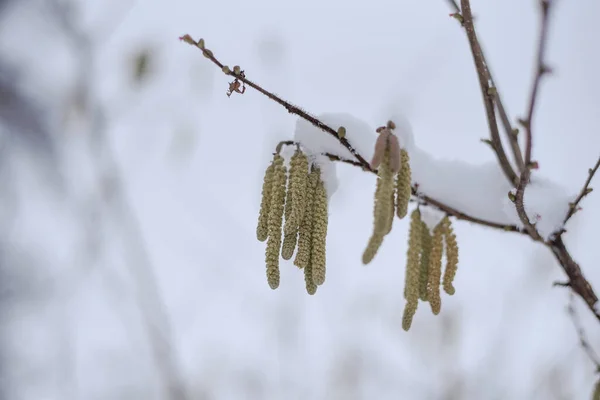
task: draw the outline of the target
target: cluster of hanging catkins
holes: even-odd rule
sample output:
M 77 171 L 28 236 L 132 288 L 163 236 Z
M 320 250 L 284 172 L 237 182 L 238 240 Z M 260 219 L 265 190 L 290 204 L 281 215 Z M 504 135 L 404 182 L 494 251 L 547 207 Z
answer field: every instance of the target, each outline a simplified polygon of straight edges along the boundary
M 308 157 L 298 148 L 290 160 L 289 179 L 283 157 L 277 152 L 266 171 L 263 184 L 261 205 L 257 229 L 257 237 L 259 241 L 267 240 L 266 255 L 266 273 L 269 286 L 273 289 L 278 288 L 280 281 L 279 261 L 281 257 L 287 261 L 296 253 L 294 264 L 304 271 L 307 292 L 312 295 L 316 293 L 317 286 L 324 284 L 326 267 L 326 241 L 328 221 L 328 197 L 318 166 L 309 164 Z
M 421 219 L 421 211 L 417 208 L 411 214 L 407 257 L 404 295 L 406 302 L 402 324 L 404 330 L 409 330 L 418 305 L 418 300 L 429 302 L 433 313 L 437 315 L 441 308 L 440 285 L 450 295 L 454 294 L 453 280 L 457 270 L 458 260 L 458 245 L 449 218 L 445 217 L 431 232 L 426 224 Z M 407 215 L 411 191 L 411 173 L 409 156 L 406 150 L 402 148 L 394 131 L 396 125 L 390 120 L 386 126 L 378 128 L 379 133 L 370 167 L 377 170 L 377 184 L 375 194 L 374 217 L 374 229 L 363 255 L 362 263 L 367 264 L 373 260 L 385 237 L 391 230 L 395 213 L 401 219 Z M 442 259 L 445 243 L 446 267 L 442 280 Z

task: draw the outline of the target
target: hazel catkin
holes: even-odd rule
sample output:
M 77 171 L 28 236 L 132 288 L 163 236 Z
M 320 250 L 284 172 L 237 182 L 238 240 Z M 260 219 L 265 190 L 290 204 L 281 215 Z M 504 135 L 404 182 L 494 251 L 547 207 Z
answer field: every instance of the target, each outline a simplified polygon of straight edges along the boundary
M 429 275 L 427 291 L 428 291 L 428 298 L 433 314 L 435 315 L 439 314 L 441 307 L 440 286 L 442 262 L 443 244 L 443 231 L 444 227 L 441 221 L 433 230 L 429 263 Z
M 298 241 L 298 247 L 294 263 L 299 268 L 304 268 L 309 264 L 312 242 L 313 207 L 314 200 L 318 179 L 319 170 L 313 166 L 308 177 L 304 214 L 299 228 Z
M 262 189 L 262 195 L 260 207 L 258 223 L 256 231 L 257 239 L 262 242 L 266 240 L 268 236 L 268 223 L 269 213 L 271 201 L 271 193 L 273 184 L 273 180 L 274 162 L 272 162 L 266 170 L 265 172 Z
M 411 326 L 413 318 L 418 306 L 420 277 L 420 260 L 422 241 L 422 225 L 420 212 L 418 208 L 411 213 L 411 219 L 409 231 L 409 240 L 407 254 L 407 259 L 404 296 L 406 300 L 406 304 L 403 317 L 403 329 L 407 331 Z
M 458 263 L 458 244 L 450 220 L 447 216 L 444 221 L 444 238 L 446 246 L 446 266 L 443 277 L 443 289 L 447 294 L 452 295 L 455 293 L 455 289 L 453 285 L 453 281 L 457 271 Z
M 400 154 L 400 170 L 397 176 L 396 183 L 396 214 L 400 219 L 404 218 L 407 214 L 411 193 L 411 181 L 412 177 L 410 165 L 410 158 L 408 153 L 405 149 L 401 149 Z
M 321 285 L 325 282 L 326 268 L 326 240 L 328 224 L 328 201 L 326 189 L 324 183 L 321 178 L 320 171 L 317 170 L 318 179 L 315 191 L 312 210 L 313 216 L 312 238 L 310 262 L 312 271 L 313 282 L 317 285 Z
M 282 229 L 282 223 L 284 210 L 286 182 L 286 168 L 283 163 L 283 158 L 279 155 L 275 155 L 273 163 L 273 178 L 270 208 L 268 216 L 268 240 L 265 255 L 266 261 L 268 285 L 275 290 L 279 285 L 280 278 L 279 265 L 279 259 L 281 243 Z
M 394 182 L 392 172 L 389 165 L 389 148 L 384 151 L 383 159 L 378 169 L 377 187 L 375 192 L 374 217 L 374 229 L 362 257 L 363 264 L 367 264 L 371 262 L 379 249 L 386 234 L 391 230 L 390 223 L 390 218 L 393 219 L 393 212 L 390 217 L 390 212 L 393 211 L 393 206 L 390 204 L 393 197 L 393 188 Z
M 429 266 L 432 243 L 432 237 L 428 227 L 425 222 L 421 222 L 422 241 L 421 246 L 420 267 L 419 290 L 419 298 L 424 301 L 428 301 L 427 287 L 428 283 L 429 273 Z

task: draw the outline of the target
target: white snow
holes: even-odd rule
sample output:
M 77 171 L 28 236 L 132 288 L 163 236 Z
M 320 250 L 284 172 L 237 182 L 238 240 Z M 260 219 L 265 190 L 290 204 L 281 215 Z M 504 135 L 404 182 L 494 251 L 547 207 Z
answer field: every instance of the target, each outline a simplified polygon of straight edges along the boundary
M 497 162 L 493 161 L 478 165 L 459 160 L 437 158 L 417 146 L 409 120 L 402 113 L 396 113 L 390 118 L 396 125 L 395 134 L 399 137 L 400 145 L 409 152 L 413 185 L 418 184 L 420 193 L 437 200 L 463 213 L 492 222 L 522 226 L 514 205 L 508 198 L 508 193 L 513 189 L 506 179 Z M 547 239 L 552 233 L 561 228 L 563 219 L 567 212 L 570 199 L 565 189 L 545 178 L 534 177 L 525 192 L 525 208 L 532 221 L 536 222 L 540 234 Z M 330 153 L 347 159 L 356 160 L 354 156 L 331 135 L 315 127 L 300 117 L 296 124 L 295 138 L 311 156 L 316 157 L 326 173 L 326 180 L 329 196 L 333 194 L 339 185 L 334 162 L 319 154 Z M 369 162 L 372 156 L 377 133 L 374 128 L 364 121 L 347 113 L 323 113 L 317 117 L 334 129 L 343 126 L 347 129 L 346 138 L 359 154 Z M 378 126 L 385 125 L 386 121 L 379 121 Z

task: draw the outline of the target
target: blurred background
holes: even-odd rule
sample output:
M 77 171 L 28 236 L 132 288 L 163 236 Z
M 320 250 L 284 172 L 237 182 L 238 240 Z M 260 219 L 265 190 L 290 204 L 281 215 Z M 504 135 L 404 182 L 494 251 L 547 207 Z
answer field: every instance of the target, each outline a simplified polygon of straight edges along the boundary
M 228 79 L 194 48 L 176 40 L 184 33 L 205 38 L 207 46 L 227 65 L 240 64 L 248 77 L 312 113 L 348 112 L 378 127 L 391 105 L 410 118 L 418 146 L 439 157 L 465 160 L 476 165 L 495 158 L 479 139 L 489 134 L 468 42 L 445 1 L 324 1 L 283 2 L 268 0 L 215 2 L 184 0 L 0 0 L 0 397 L 9 400 L 182 399 L 590 399 L 596 379 L 593 364 L 583 352 L 568 312 L 569 291 L 551 284 L 565 277 L 549 251 L 520 236 L 455 222 L 461 254 L 455 296 L 443 298 L 441 315 L 433 316 L 427 306 L 420 307 L 409 333 L 401 329 L 407 221 L 398 222 L 373 263 L 366 267 L 359 261 L 372 227 L 373 177 L 353 167 L 339 166 L 340 187 L 330 201 L 327 283 L 313 296 L 306 295 L 302 273 L 289 262 L 282 262 L 282 285 L 275 292 L 267 287 L 263 244 L 254 239 L 263 174 L 276 142 L 292 137 L 296 118 L 253 90 L 227 98 Z M 600 150 L 599 2 L 556 1 L 548 57 L 555 74 L 543 83 L 535 127 L 534 155 L 542 174 L 577 194 Z M 472 3 L 479 35 L 512 120 L 524 114 L 532 76 L 538 17 L 535 0 Z M 600 291 L 598 234 L 600 195 L 591 193 L 564 238 L 596 291 Z M 600 326 L 578 298 L 573 304 L 592 346 L 600 352 Z

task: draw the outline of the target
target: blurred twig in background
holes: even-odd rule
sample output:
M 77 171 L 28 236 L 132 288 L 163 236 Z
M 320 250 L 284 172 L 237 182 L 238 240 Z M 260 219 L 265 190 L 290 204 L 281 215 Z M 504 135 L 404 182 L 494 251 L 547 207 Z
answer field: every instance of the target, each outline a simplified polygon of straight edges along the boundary
M 79 105 L 90 121 L 90 127 L 88 132 L 90 153 L 95 161 L 100 201 L 93 202 L 88 207 L 100 207 L 100 210 L 92 209 L 87 210 L 90 215 L 105 215 L 102 209 L 103 205 L 113 221 L 119 224 L 124 238 L 127 242 L 127 264 L 136 282 L 137 301 L 157 368 L 159 371 L 167 398 L 174 400 L 184 400 L 189 398 L 173 345 L 170 322 L 154 273 L 154 267 L 151 260 L 135 213 L 127 198 L 118 164 L 115 159 L 105 132 L 106 128 L 106 119 L 102 106 L 95 96 L 93 88 L 95 73 L 95 46 L 91 38 L 75 25 L 73 3 L 56 0 L 52 0 L 51 6 L 66 35 L 73 43 L 79 63 L 75 89 Z M 97 219 L 92 217 L 84 219 L 89 223 L 88 233 L 93 236 L 98 227 L 95 223 Z

